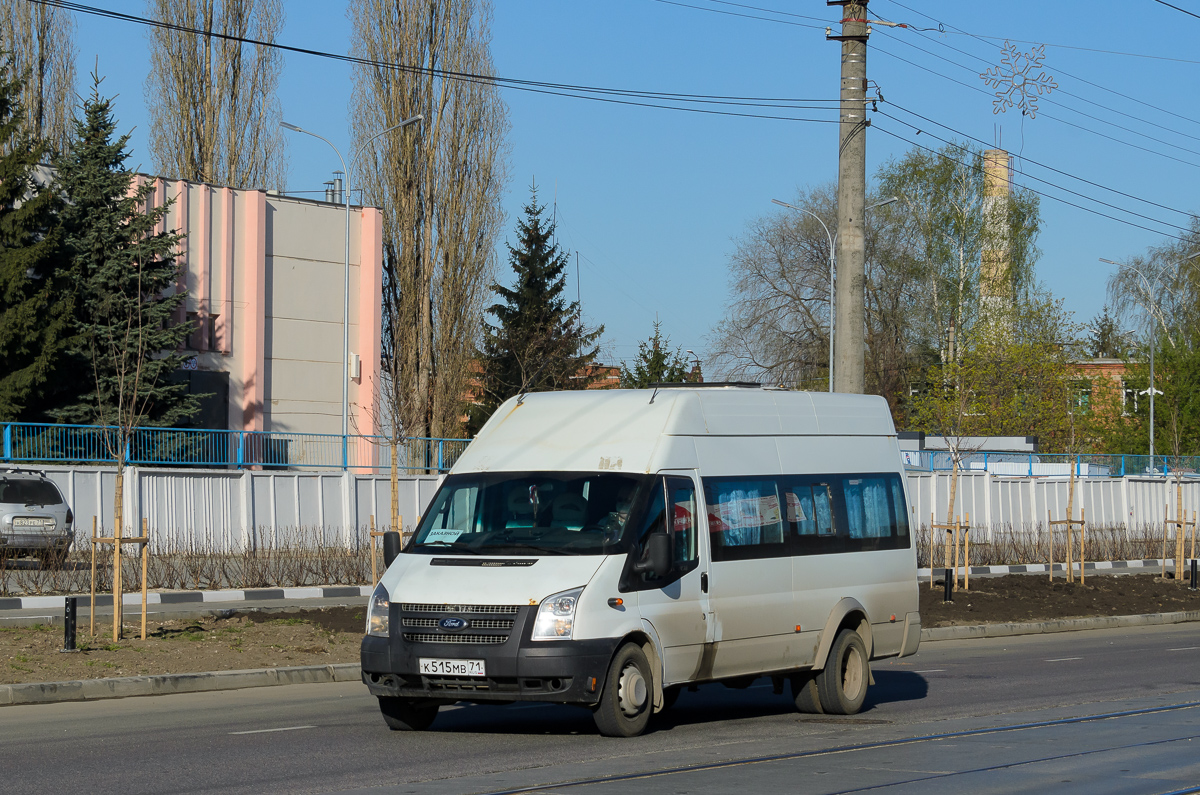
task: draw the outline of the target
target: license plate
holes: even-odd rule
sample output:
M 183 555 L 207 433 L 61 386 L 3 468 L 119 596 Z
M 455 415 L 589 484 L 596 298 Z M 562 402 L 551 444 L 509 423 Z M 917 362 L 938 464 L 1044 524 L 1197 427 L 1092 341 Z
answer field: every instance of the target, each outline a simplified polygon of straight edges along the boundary
M 430 675 L 461 676 L 476 676 L 481 677 L 485 676 L 485 660 L 428 658 L 419 658 L 420 673 Z
M 41 518 L 17 517 L 12 520 L 12 525 L 14 528 L 21 527 L 33 527 L 42 528 L 44 525 L 44 520 Z

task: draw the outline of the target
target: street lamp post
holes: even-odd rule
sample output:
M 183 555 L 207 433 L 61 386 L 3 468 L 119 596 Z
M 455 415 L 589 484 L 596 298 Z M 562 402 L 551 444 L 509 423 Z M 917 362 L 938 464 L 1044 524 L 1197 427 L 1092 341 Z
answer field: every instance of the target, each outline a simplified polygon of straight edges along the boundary
M 346 177 L 344 200 L 345 212 L 345 233 L 342 328 L 343 332 L 341 375 L 342 391 L 341 424 L 343 469 L 348 468 L 348 386 L 349 378 L 348 355 L 349 340 L 348 333 L 350 256 L 350 220 L 351 172 L 346 166 L 346 162 L 337 147 L 325 137 L 287 122 L 281 122 L 281 126 L 288 130 L 309 135 L 323 141 L 330 146 L 338 157 Z M 379 137 L 391 131 L 409 126 L 423 120 L 423 116 L 418 114 L 386 129 L 374 135 L 358 146 L 351 159 L 351 166 L 355 164 L 358 156 L 366 146 Z
M 1153 292 L 1151 288 L 1151 280 L 1137 267 L 1127 263 L 1123 264 L 1103 258 L 1099 258 L 1100 262 L 1133 271 L 1142 281 L 1148 303 L 1143 305 L 1147 312 L 1149 323 L 1149 384 L 1147 390 L 1139 394 L 1149 394 L 1149 438 L 1148 442 L 1149 460 L 1149 470 L 1153 474 L 1155 470 L 1154 423 L 1156 386 L 1154 372 L 1155 335 L 1154 331 L 1155 319 Z M 1177 267 L 1200 255 L 1200 251 L 1188 255 L 1170 267 Z M 1161 273 L 1152 281 L 1155 287 L 1160 286 Z
M 833 392 L 834 334 L 834 290 L 836 233 L 831 235 L 827 226 L 819 216 L 812 211 L 786 203 L 776 199 L 772 199 L 773 203 L 783 207 L 805 213 L 817 220 L 826 233 L 829 244 L 829 271 L 830 279 L 829 302 L 829 321 L 828 392 Z M 865 208 L 864 212 L 873 209 L 898 201 L 899 197 L 891 197 Z

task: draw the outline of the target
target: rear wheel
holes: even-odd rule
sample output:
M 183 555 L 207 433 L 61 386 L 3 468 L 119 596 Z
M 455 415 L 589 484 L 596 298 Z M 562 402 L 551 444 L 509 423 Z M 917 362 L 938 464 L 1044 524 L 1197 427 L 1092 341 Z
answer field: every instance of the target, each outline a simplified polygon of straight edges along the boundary
M 594 709 L 593 716 L 597 727 L 602 735 L 616 737 L 630 737 L 639 735 L 645 730 L 653 709 L 653 682 L 649 662 L 638 644 L 628 643 L 617 650 L 608 670 L 601 699 Z
M 824 710 L 821 703 L 816 682 L 815 672 L 807 671 L 792 676 L 791 687 L 793 697 L 797 710 L 802 713 L 823 714 Z
M 424 700 L 387 696 L 378 696 L 379 706 L 385 722 L 389 728 L 395 731 L 421 731 L 429 728 L 436 717 L 439 707 L 438 703 Z
M 858 633 L 844 628 L 835 639 L 824 667 L 815 677 L 820 704 L 827 714 L 855 714 L 860 710 L 865 699 L 869 678 L 869 661 L 865 644 Z

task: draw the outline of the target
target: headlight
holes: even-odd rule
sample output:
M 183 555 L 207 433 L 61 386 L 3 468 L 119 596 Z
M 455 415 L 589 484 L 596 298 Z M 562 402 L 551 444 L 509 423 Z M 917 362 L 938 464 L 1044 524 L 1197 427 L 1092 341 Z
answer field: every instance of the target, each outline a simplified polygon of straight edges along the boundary
M 370 598 L 367 614 L 366 629 L 366 634 L 371 636 L 388 637 L 389 629 L 390 597 L 383 584 L 379 583 L 375 588 Z
M 532 640 L 571 640 L 577 603 L 584 587 L 580 587 L 572 590 L 559 593 L 546 598 L 540 604 L 532 634 Z

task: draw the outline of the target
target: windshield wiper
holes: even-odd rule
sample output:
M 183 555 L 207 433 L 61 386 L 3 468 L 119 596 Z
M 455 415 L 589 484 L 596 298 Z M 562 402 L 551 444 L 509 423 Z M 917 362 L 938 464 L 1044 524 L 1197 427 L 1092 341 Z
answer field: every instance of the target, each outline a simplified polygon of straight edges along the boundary
M 478 550 L 471 547 L 466 542 L 458 541 L 449 542 L 449 541 L 436 540 L 434 541 L 421 542 L 415 545 L 418 547 L 431 546 L 437 546 L 448 547 L 454 549 L 461 549 L 475 555 L 484 554 Z
M 506 543 L 506 544 L 495 545 L 501 549 L 531 550 L 548 554 L 564 555 L 568 555 L 573 553 L 561 548 L 546 547 L 537 545 L 529 544 Z

